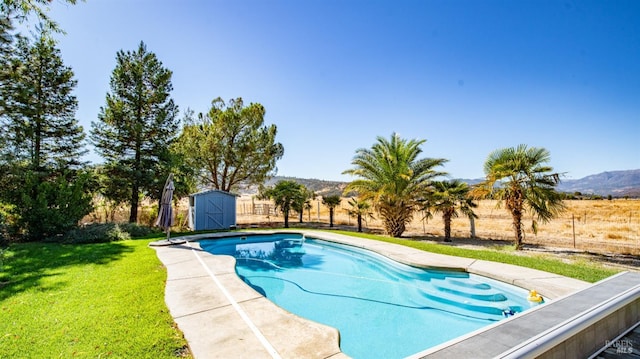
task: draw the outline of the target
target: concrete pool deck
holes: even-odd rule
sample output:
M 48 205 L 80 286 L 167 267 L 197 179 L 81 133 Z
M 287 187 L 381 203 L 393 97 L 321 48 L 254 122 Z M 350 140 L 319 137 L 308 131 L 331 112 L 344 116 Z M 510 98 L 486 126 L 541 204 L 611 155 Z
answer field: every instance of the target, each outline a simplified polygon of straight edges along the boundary
M 235 273 L 235 259 L 228 256 L 213 255 L 200 249 L 198 240 L 243 235 L 277 233 L 264 231 L 255 232 L 247 231 L 196 235 L 180 238 L 184 243 L 153 247 L 167 270 L 165 300 L 176 323 L 183 333 L 195 358 L 349 358 L 339 349 L 339 334 L 336 329 L 304 319 L 288 312 L 277 306 L 244 283 Z M 500 263 L 430 253 L 399 245 L 327 232 L 308 230 L 294 230 L 289 232 L 304 234 L 309 237 L 347 244 L 375 251 L 403 263 L 424 267 L 457 269 L 489 277 L 527 289 L 535 289 L 547 299 L 559 298 L 592 286 L 589 283 L 537 270 Z

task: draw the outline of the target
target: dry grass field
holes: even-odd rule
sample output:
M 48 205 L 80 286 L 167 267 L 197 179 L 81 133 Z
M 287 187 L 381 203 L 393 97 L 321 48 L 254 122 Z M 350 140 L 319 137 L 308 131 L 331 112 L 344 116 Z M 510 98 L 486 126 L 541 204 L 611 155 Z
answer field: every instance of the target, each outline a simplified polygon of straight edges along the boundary
M 549 223 L 539 225 L 537 235 L 531 229 L 531 217 L 522 222 L 525 229 L 525 243 L 531 247 L 561 248 L 599 253 L 608 253 L 640 255 L 640 200 L 624 199 L 614 200 L 580 200 L 566 201 L 567 211 Z M 511 225 L 511 217 L 504 207 L 496 208 L 496 201 L 485 200 L 480 202 L 476 212 L 479 217 L 475 222 L 476 237 L 481 240 L 491 240 L 501 243 L 512 240 L 514 236 Z M 283 219 L 281 213 L 276 213 L 271 202 L 253 200 L 249 197 L 239 197 L 237 203 L 237 221 L 239 226 L 283 226 Z M 427 220 L 418 212 L 403 236 L 426 238 L 439 241 L 443 235 L 443 223 L 439 214 Z M 304 212 L 303 220 L 308 225 L 328 227 L 329 219 L 328 207 L 322 205 L 321 200 L 314 200 L 310 210 Z M 347 214 L 349 207 L 347 199 L 343 199 L 342 204 L 336 209 L 334 223 L 342 227 L 356 227 L 355 219 Z M 456 218 L 452 224 L 452 236 L 459 241 L 470 237 L 470 224 L 468 218 Z M 368 231 L 377 232 L 382 231 L 382 222 L 377 219 L 368 219 L 365 226 Z M 292 213 L 289 220 L 292 225 L 298 225 L 298 213 Z
M 640 199 L 617 199 L 615 200 L 578 200 L 566 201 L 567 211 L 549 223 L 539 225 L 538 233 L 534 234 L 531 229 L 531 217 L 522 222 L 525 229 L 525 247 L 532 249 L 539 249 L 563 251 L 579 251 L 606 254 L 627 254 L 640 257 Z M 504 207 L 496 208 L 496 201 L 480 201 L 476 212 L 479 217 L 475 222 L 477 240 L 470 240 L 470 224 L 467 218 L 454 219 L 452 225 L 452 235 L 454 244 L 473 244 L 503 246 L 511 242 L 514 237 L 511 225 L 511 217 Z M 284 222 L 282 214 L 275 210 L 271 201 L 259 201 L 247 196 L 237 198 L 237 224 L 241 227 L 282 227 Z M 422 213 L 417 213 L 403 236 L 432 241 L 442 241 L 443 231 L 443 220 L 438 214 L 430 219 L 424 219 Z M 322 204 L 320 198 L 312 201 L 311 209 L 304 212 L 302 225 L 298 223 L 299 217 L 297 213 L 291 213 L 289 219 L 291 226 L 300 226 L 329 228 L 329 215 L 328 208 Z M 108 215 L 104 208 L 99 208 L 82 222 L 103 222 L 108 221 L 125 222 L 128 218 L 128 208 L 122 206 L 113 210 L 113 216 Z M 334 224 L 341 229 L 355 230 L 356 219 L 348 216 L 348 199 L 344 198 L 340 206 L 336 208 Z M 157 204 L 144 201 L 139 210 L 139 223 L 152 226 L 157 216 Z M 187 202 L 185 198 L 179 205 L 176 212 L 176 230 L 186 230 L 187 218 Z M 365 230 L 369 232 L 382 233 L 382 223 L 378 218 L 366 219 Z

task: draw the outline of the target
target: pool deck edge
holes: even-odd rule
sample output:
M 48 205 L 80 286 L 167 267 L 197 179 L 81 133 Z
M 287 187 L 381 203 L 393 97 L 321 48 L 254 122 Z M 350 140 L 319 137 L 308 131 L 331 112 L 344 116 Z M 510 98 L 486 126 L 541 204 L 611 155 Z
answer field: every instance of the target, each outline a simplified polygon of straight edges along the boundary
M 281 233 L 286 231 L 261 231 L 211 233 L 180 237 L 181 241 L 170 245 L 154 246 L 158 257 L 167 269 L 167 280 L 165 290 L 165 300 L 172 316 L 188 342 L 194 358 L 330 358 L 334 359 L 349 358 L 339 350 L 339 334 L 336 329 L 296 316 L 275 305 L 248 286 L 235 273 L 235 260 L 228 256 L 217 256 L 201 250 L 197 240 L 244 235 Z M 506 264 L 444 255 L 426 252 L 400 245 L 323 231 L 303 230 L 291 230 L 286 232 L 300 233 L 306 236 L 365 248 L 404 263 L 416 266 L 460 270 L 485 276 L 528 289 L 535 289 L 549 299 L 559 298 L 588 287 L 590 283 L 537 270 Z M 261 341 L 260 336 L 267 340 L 267 345 Z M 258 332 L 252 331 L 252 324 Z M 276 353 L 270 352 L 269 345 Z

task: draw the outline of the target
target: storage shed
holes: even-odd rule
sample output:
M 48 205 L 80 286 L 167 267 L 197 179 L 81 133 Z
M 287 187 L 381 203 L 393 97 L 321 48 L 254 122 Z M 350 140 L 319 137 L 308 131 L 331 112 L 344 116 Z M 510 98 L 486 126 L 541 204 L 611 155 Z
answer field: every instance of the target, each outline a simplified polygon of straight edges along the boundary
M 189 195 L 189 225 L 192 230 L 207 230 L 228 229 L 236 226 L 236 195 L 224 191 L 216 190 L 209 190 Z

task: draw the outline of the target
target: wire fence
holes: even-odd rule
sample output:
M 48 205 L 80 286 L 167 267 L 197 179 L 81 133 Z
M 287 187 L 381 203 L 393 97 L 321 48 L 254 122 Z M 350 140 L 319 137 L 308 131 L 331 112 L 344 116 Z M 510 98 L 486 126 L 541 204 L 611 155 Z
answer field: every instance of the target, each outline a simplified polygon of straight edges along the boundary
M 547 223 L 538 223 L 537 234 L 531 229 L 533 217 L 525 216 L 522 221 L 525 243 L 536 245 L 552 246 L 597 252 L 629 253 L 640 256 L 640 200 L 622 200 L 604 201 L 568 201 L 567 211 Z M 496 208 L 496 201 L 482 201 L 476 212 L 479 218 L 474 221 L 476 237 L 483 239 L 505 240 L 509 241 L 514 239 L 513 220 L 505 208 Z M 271 201 L 263 201 L 239 198 L 237 202 L 238 224 L 267 222 L 272 223 L 283 222 L 282 215 Z M 438 215 L 426 219 L 423 212 L 416 212 L 412 221 L 407 227 L 406 236 L 439 237 L 443 237 L 444 229 L 442 217 Z M 318 199 L 312 201 L 310 206 L 303 212 L 303 222 L 312 223 L 317 226 L 329 225 L 329 209 Z M 334 224 L 344 226 L 356 227 L 356 218 L 348 214 L 351 207 L 344 198 L 340 205 L 335 208 Z M 452 236 L 459 238 L 470 238 L 472 230 L 469 219 L 459 217 L 452 220 Z M 366 218 L 363 224 L 368 230 L 381 231 L 385 226 L 374 212 L 374 219 Z M 289 222 L 298 222 L 300 217 L 297 212 L 291 211 Z

